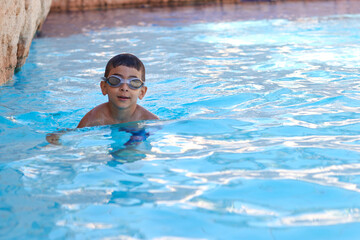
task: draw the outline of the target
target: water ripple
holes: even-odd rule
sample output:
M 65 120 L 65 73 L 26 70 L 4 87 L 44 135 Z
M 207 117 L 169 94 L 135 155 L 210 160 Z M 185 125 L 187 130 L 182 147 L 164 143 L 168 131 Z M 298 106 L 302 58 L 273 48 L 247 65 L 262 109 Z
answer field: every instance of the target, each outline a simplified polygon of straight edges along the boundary
M 42 38 L 34 40 L 27 63 L 14 77 L 14 81 L 0 88 L 0 199 L 0 214 L 4 220 L 0 224 L 0 237 L 55 239 L 59 238 L 190 239 L 304 239 L 322 235 L 328 239 L 356 239 L 359 234 L 360 184 L 360 158 L 359 15 L 337 15 L 325 17 L 218 22 L 203 22 L 189 25 L 163 26 L 144 24 L 121 26 L 59 38 Z M 161 121 L 137 123 L 149 136 L 137 145 L 126 146 L 132 131 L 123 131 L 127 124 L 80 129 L 74 129 L 83 115 L 95 106 L 108 100 L 100 93 L 99 82 L 107 60 L 119 52 L 132 52 L 144 61 L 147 71 L 148 95 L 139 103 L 161 117 Z M 62 131 L 58 146 L 46 142 L 46 134 Z M 133 17 L 138 10 L 128 10 Z
M 274 180 L 291 179 L 299 181 L 311 182 L 316 184 L 335 187 L 358 192 L 360 191 L 358 184 L 348 183 L 339 181 L 338 177 L 341 176 L 356 175 L 360 175 L 360 164 L 350 164 L 348 165 L 336 165 L 327 167 L 310 169 L 298 170 L 279 169 L 269 170 L 257 170 L 253 171 L 249 170 L 235 170 L 207 173 L 187 173 L 188 176 L 197 178 L 203 182 L 208 182 L 225 185 L 229 184 L 229 182 L 239 178 L 250 179 L 265 179 Z

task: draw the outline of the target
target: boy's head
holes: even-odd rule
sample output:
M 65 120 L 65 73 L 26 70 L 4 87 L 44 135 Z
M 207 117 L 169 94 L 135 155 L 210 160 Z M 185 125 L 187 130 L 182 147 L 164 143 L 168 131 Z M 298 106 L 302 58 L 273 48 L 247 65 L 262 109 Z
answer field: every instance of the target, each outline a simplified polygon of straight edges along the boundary
M 124 53 L 115 56 L 110 59 L 106 65 L 104 77 L 108 77 L 110 70 L 119 66 L 124 66 L 137 69 L 137 70 L 141 72 L 141 79 L 144 83 L 145 81 L 145 69 L 144 65 L 141 60 L 134 55 L 128 53 Z
M 147 91 L 147 87 L 143 84 L 145 81 L 145 68 L 142 62 L 135 56 L 131 54 L 126 53 L 117 55 L 110 59 L 106 66 L 104 77 L 107 78 L 113 75 L 115 78 L 119 78 L 119 84 L 114 85 L 110 84 L 109 79 L 104 79 L 100 83 L 101 90 L 104 95 L 108 95 L 109 103 L 119 109 L 133 108 L 137 106 L 137 99 L 142 99 L 145 95 Z M 124 83 L 125 79 L 126 80 L 136 81 L 132 83 L 128 82 Z M 141 85 L 137 86 L 139 83 L 140 81 Z

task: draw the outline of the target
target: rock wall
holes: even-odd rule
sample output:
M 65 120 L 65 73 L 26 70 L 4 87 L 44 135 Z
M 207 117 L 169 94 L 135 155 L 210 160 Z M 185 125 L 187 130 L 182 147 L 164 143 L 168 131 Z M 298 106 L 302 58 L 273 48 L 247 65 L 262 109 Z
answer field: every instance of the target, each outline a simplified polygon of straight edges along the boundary
M 0 39 L 1 43 L 0 52 L 0 85 L 11 79 L 15 70 L 19 69 L 24 64 L 29 53 L 29 49 L 33 38 L 37 30 L 40 29 L 50 9 L 52 0 L 0 0 Z
M 124 7 L 145 7 L 166 6 L 175 6 L 189 4 L 198 4 L 210 2 L 222 2 L 226 1 L 229 2 L 229 0 L 57 0 L 53 0 L 53 3 L 51 7 L 51 11 L 55 12 L 70 11 L 87 10 L 102 9 Z M 235 0 L 230 0 L 230 1 L 237 1 Z

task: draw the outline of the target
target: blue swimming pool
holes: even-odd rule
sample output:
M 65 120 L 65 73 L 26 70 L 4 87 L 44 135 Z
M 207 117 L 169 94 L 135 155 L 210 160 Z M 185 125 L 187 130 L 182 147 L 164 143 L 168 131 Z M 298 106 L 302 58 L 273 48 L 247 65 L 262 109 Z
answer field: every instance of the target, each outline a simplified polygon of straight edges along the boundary
M 360 14 L 344 14 L 290 19 L 280 18 L 181 24 L 169 26 L 149 24 L 114 27 L 61 37 L 47 37 L 34 40 L 27 63 L 11 82 L 0 88 L 0 239 L 254 239 L 357 239 L 360 233 L 360 43 Z M 159 116 L 162 120 L 139 123 L 151 135 L 137 146 L 124 146 L 131 134 L 121 130 L 125 125 L 105 126 L 69 131 L 60 138 L 61 145 L 51 145 L 45 139 L 46 134 L 68 128 L 73 129 L 88 110 L 107 100 L 100 92 L 99 83 L 106 63 L 110 57 L 121 52 L 130 52 L 142 59 L 147 69 L 148 94 L 140 104 Z

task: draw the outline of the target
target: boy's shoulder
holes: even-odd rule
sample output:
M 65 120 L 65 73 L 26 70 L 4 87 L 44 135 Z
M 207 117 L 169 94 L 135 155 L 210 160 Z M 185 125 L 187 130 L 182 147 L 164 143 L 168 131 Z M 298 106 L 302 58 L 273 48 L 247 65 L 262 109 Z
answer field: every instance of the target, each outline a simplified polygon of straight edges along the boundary
M 105 123 L 106 117 L 104 116 L 108 115 L 107 110 L 108 112 L 107 103 L 104 103 L 97 106 L 88 112 L 82 119 L 79 123 L 77 127 L 78 128 L 94 126 L 107 124 Z
M 116 124 L 114 123 L 117 123 L 112 120 L 111 114 L 109 111 L 108 103 L 104 103 L 97 106 L 91 110 L 82 118 L 77 127 L 78 128 L 89 127 L 103 125 Z M 130 121 L 154 120 L 158 120 L 160 118 L 143 107 L 137 104 L 136 108 L 135 113 Z
M 159 118 L 158 116 L 152 113 L 143 107 L 139 105 L 137 105 L 137 110 L 136 108 L 138 119 L 136 120 L 158 120 Z

